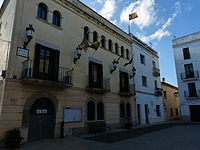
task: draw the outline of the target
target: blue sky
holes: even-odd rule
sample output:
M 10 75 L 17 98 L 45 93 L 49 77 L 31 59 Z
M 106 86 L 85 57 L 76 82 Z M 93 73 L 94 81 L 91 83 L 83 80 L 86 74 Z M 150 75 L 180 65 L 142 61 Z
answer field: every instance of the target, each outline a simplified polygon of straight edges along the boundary
M 176 74 L 173 54 L 172 43 L 172 39 L 175 37 L 179 37 L 196 32 L 200 31 L 200 19 L 199 14 L 200 4 L 200 0 L 79 0 L 81 1 L 96 11 L 126 32 L 128 32 L 128 23 L 129 25 L 128 16 L 129 14 L 135 12 L 137 13 L 139 17 L 131 22 L 131 32 L 136 36 L 145 42 L 157 51 L 158 51 L 160 57 L 160 61 L 161 77 L 165 77 L 166 81 L 174 85 L 177 85 Z M 0 6 L 1 4 L 3 0 L 0 0 Z

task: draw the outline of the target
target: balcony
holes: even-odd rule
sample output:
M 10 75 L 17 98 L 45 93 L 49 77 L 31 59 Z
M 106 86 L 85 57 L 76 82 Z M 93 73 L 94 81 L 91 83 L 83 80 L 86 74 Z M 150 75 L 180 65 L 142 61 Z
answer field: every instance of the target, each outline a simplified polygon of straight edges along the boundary
M 52 68 L 48 64 L 48 69 L 41 69 L 41 66 L 44 66 L 44 63 L 40 63 L 38 68 L 37 69 L 35 64 L 34 66 L 34 61 L 32 60 L 27 60 L 23 62 L 22 63 L 22 71 L 21 78 L 24 83 L 34 84 L 39 85 L 49 86 L 63 88 L 69 87 L 73 86 L 72 79 L 72 75 L 73 69 L 66 68 L 62 67 L 58 67 Z
M 193 91 L 189 92 L 191 91 L 184 91 L 185 98 L 189 100 L 196 99 L 200 99 L 200 90 L 197 90 Z
M 90 80 L 89 76 L 86 76 L 87 85 L 86 86 L 86 90 L 89 92 L 97 93 L 102 94 L 110 92 L 111 88 L 110 90 L 110 78 L 103 78 L 102 81 L 95 82 L 91 82 L 91 78 Z
M 160 70 L 158 68 L 154 67 L 153 66 L 152 72 L 153 70 L 153 74 L 155 77 L 159 77 L 160 75 Z
M 198 71 L 194 71 L 196 72 L 191 72 L 186 74 L 185 72 L 183 73 L 181 73 L 181 79 L 184 81 L 194 80 L 198 80 L 199 79 L 199 75 Z
M 160 88 L 155 88 L 155 95 L 158 96 L 162 96 L 162 89 Z
M 130 84 L 129 87 L 125 88 L 120 88 L 119 95 L 122 96 L 131 97 L 129 96 L 135 95 L 135 85 L 134 84 Z

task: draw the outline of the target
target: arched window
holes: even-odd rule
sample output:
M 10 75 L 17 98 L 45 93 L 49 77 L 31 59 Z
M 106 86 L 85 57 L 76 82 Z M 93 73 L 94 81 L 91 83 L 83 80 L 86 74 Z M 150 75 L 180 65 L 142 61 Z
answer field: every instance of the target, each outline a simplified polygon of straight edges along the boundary
M 88 27 L 86 25 L 84 28 L 84 38 L 89 41 L 89 32 L 90 32 Z
M 124 57 L 124 48 L 125 47 L 121 46 L 121 56 Z
M 119 47 L 117 43 L 115 43 L 115 52 L 118 56 L 119 54 Z
M 41 3 L 38 5 L 38 9 L 37 16 L 39 18 L 47 21 L 47 14 L 48 10 L 47 6 L 43 3 Z
M 126 117 L 129 119 L 131 119 L 131 107 L 130 103 L 127 103 L 126 106 Z
M 52 24 L 53 24 L 59 27 L 61 26 L 61 16 L 60 12 L 56 11 L 54 11 L 53 14 L 53 19 Z
M 129 59 L 129 51 L 130 50 L 126 49 L 126 58 Z
M 97 105 L 97 120 L 104 120 L 104 106 L 103 102 L 99 102 Z
M 89 101 L 87 105 L 87 117 L 88 121 L 96 120 L 95 119 L 95 103 L 91 101 Z
M 109 39 L 108 44 L 108 48 L 111 52 L 112 50 L 112 40 Z
M 99 41 L 98 40 L 98 34 L 95 30 L 93 33 L 93 42 Z
M 105 36 L 101 36 L 101 47 L 105 48 Z
M 125 118 L 125 104 L 124 103 L 120 103 L 120 118 Z

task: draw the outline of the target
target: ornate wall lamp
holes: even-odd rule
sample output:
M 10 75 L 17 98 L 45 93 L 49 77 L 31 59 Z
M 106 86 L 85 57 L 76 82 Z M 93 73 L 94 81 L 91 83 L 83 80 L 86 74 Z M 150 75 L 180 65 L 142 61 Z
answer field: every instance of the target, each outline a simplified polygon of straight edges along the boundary
M 132 73 L 130 75 L 130 79 L 134 77 L 136 73 L 136 70 L 134 66 L 132 69 Z
M 77 48 L 76 48 L 74 60 L 74 64 L 76 64 L 76 62 L 80 59 L 82 51 L 82 49 L 79 44 Z
M 30 26 L 26 28 L 26 34 L 27 38 L 24 42 L 24 47 L 26 50 L 26 48 L 31 40 L 33 39 L 33 34 L 35 31 L 32 25 L 30 24 L 28 25 Z

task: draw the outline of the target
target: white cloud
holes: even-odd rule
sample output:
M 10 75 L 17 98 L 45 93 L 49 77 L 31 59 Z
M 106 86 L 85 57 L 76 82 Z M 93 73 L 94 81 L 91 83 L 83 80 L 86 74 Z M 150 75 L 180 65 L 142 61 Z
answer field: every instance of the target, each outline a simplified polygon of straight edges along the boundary
M 166 22 L 162 25 L 162 27 L 152 34 L 148 36 L 140 35 L 138 36 L 140 37 L 142 41 L 147 42 L 154 40 L 161 40 L 163 37 L 168 36 L 171 34 L 168 30 L 166 30 L 171 24 L 177 15 L 181 12 L 180 8 L 181 6 L 180 2 L 176 2 L 175 4 L 175 8 L 176 10 L 172 15 L 172 17 L 168 18 Z
M 110 19 L 112 18 L 116 10 L 116 4 L 115 0 L 104 0 L 104 2 L 103 6 L 99 13 L 104 17 L 109 20 Z M 103 0 L 96 0 L 99 1 L 101 3 Z
M 0 8 L 3 2 L 3 0 L 0 0 Z
M 156 18 L 155 1 L 156 0 L 139 0 L 135 2 L 133 2 L 127 7 L 122 10 L 120 17 L 120 21 L 123 22 L 128 23 L 129 21 L 129 14 L 136 12 L 138 14 L 138 18 L 132 21 L 132 23 L 134 23 L 141 29 L 145 28 L 143 27 L 148 27 L 150 25 L 155 22 Z

